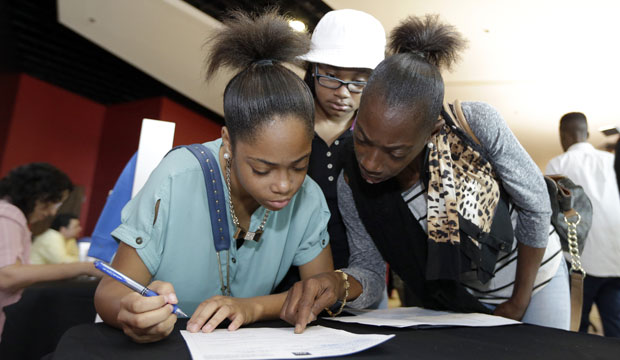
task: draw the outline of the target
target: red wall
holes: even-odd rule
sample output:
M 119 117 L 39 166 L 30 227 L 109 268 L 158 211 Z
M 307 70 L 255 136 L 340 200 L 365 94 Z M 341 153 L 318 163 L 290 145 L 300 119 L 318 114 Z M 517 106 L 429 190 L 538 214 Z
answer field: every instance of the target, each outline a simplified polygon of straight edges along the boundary
M 159 120 L 171 121 L 176 123 L 174 139 L 174 146 L 195 143 L 201 143 L 219 138 L 221 135 L 221 125 L 213 121 L 211 121 L 196 113 L 166 98 L 162 98 L 162 106 Z
M 0 73 L 0 171 L 2 168 L 2 162 L 6 143 L 8 136 L 10 120 L 12 116 L 15 99 L 17 92 L 17 87 L 19 83 L 19 75 L 16 74 Z
M 86 221 L 91 194 L 91 186 L 95 173 L 95 161 L 99 150 L 100 134 L 105 112 L 105 106 L 92 101 L 24 74 L 20 74 L 19 80 L 5 143 L 0 172 L 3 175 L 16 166 L 31 162 L 48 162 L 65 172 L 75 184 L 83 186 L 85 190 L 85 200 L 82 205 L 81 220 Z
M 92 101 L 24 74 L 2 79 L 0 102 L 0 177 L 14 167 L 28 162 L 41 161 L 49 162 L 68 174 L 74 183 L 84 187 L 86 199 L 82 206 L 81 220 L 85 229 L 84 234 L 89 235 L 94 227 L 107 197 L 126 163 L 137 149 L 142 119 L 147 118 L 176 122 L 174 145 L 208 141 L 219 137 L 221 125 L 163 97 L 147 99 L 126 103 L 106 106 Z
M 158 119 L 161 107 L 161 98 L 153 98 L 123 104 L 111 105 L 106 109 L 103 127 L 101 133 L 101 142 L 99 154 L 96 160 L 96 177 L 93 183 L 93 192 L 88 219 L 84 228 L 84 234 L 91 234 L 101 211 L 105 203 L 108 193 L 113 187 L 122 170 L 133 154 L 137 151 L 142 120 L 144 118 Z

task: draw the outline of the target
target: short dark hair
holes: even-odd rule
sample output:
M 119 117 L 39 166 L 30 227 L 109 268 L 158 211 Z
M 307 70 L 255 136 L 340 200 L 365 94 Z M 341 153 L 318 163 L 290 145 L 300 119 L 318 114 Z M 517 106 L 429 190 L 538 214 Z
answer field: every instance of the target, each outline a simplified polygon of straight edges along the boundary
M 384 99 L 387 106 L 405 111 L 411 114 L 415 114 L 422 119 L 424 128 L 432 128 L 437 120 L 443 104 L 444 94 L 444 83 L 439 68 L 449 68 L 458 58 L 458 53 L 465 47 L 466 42 L 459 32 L 451 25 L 441 23 L 437 15 L 427 15 L 423 17 L 410 17 L 405 20 L 391 32 L 388 47 L 391 54 L 375 68 L 362 95 L 360 109 L 368 97 L 380 97 Z
M 62 227 L 68 227 L 72 219 L 78 219 L 78 217 L 74 214 L 66 213 L 62 213 L 64 214 L 59 214 L 55 217 L 50 226 L 51 229 L 59 231 L 58 230 Z
M 560 120 L 559 128 L 561 136 L 564 136 L 565 141 L 572 142 L 576 142 L 585 141 L 588 137 L 588 126 L 586 117 L 583 113 L 579 112 L 571 112 L 562 116 Z
M 57 202 L 62 201 L 63 191 L 73 191 L 73 184 L 67 175 L 55 167 L 47 163 L 30 163 L 15 168 L 8 173 L 4 178 L 0 179 L 0 198 L 7 198 L 7 200 L 22 211 L 28 218 L 34 209 L 37 200 L 44 202 Z
M 228 129 L 233 147 L 237 139 L 253 140 L 260 127 L 279 117 L 294 116 L 304 122 L 308 136 L 312 137 L 314 126 L 314 100 L 310 91 L 302 79 L 293 72 L 281 64 L 284 62 L 297 63 L 297 57 L 308 52 L 310 48 L 310 40 L 307 34 L 296 32 L 291 29 L 286 18 L 278 15 L 274 8 L 261 15 L 249 14 L 237 11 L 232 13 L 230 19 L 224 21 L 225 27 L 211 39 L 211 52 L 207 60 L 207 80 L 222 65 L 242 70 L 228 82 L 224 92 L 224 110 L 225 124 Z
M 561 128 L 563 124 L 566 124 L 574 122 L 579 123 L 585 124 L 587 128 L 587 120 L 586 115 L 580 112 L 569 112 L 571 113 L 567 113 L 561 117 L 560 122 L 560 124 Z

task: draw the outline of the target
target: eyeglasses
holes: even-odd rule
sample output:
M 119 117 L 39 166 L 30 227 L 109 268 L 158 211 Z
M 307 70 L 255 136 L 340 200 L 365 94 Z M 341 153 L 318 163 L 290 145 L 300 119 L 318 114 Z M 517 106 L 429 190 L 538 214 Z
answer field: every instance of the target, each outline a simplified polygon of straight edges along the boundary
M 340 79 L 330 76 L 326 75 L 322 75 L 318 73 L 318 65 L 315 64 L 315 71 L 313 75 L 317 78 L 318 83 L 322 86 L 331 89 L 338 89 L 345 84 L 349 92 L 358 94 L 362 92 L 368 82 L 362 81 L 344 81 Z

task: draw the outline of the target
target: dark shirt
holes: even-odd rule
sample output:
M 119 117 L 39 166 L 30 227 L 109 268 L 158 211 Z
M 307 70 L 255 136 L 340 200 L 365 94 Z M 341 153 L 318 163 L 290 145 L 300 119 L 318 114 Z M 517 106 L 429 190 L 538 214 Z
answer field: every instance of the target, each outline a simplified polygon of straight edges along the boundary
M 321 188 L 325 196 L 331 215 L 328 225 L 328 230 L 330 237 L 331 248 L 334 260 L 334 265 L 336 269 L 347 267 L 349 255 L 349 248 L 346 233 L 346 229 L 338 208 L 337 185 L 337 180 L 339 175 L 343 168 L 343 161 L 342 156 L 344 141 L 352 136 L 352 130 L 347 130 L 333 142 L 329 147 L 322 138 L 315 133 L 312 144 L 312 151 L 309 164 L 308 174 Z
M 328 224 L 328 230 L 335 269 L 340 269 L 348 267 L 349 253 L 349 249 L 345 226 L 338 208 L 337 181 L 339 175 L 343 168 L 343 161 L 342 156 L 345 140 L 351 138 L 352 134 L 352 130 L 347 130 L 341 135 L 328 147 L 326 143 L 315 133 L 312 143 L 312 150 L 309 163 L 308 171 L 308 175 L 319 185 L 323 192 L 331 214 Z M 298 267 L 292 267 L 272 294 L 278 293 L 286 291 L 292 287 L 294 283 L 301 280 Z
M 620 192 L 620 139 L 619 139 L 615 147 L 615 156 L 614 167 L 616 174 L 617 181 L 619 190 Z M 330 210 L 331 212 L 331 207 Z

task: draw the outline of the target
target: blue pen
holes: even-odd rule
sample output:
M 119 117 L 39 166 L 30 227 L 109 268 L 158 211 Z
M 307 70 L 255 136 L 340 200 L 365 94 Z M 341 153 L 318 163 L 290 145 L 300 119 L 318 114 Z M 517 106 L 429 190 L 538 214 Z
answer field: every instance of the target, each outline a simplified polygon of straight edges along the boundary
M 98 260 L 94 262 L 94 266 L 101 271 L 107 275 L 118 281 L 131 289 L 146 297 L 156 296 L 160 295 L 154 291 L 142 285 L 121 273 L 116 270 L 108 265 Z M 173 309 L 172 313 L 174 313 L 183 317 L 188 317 L 177 305 L 171 304 L 173 305 Z

